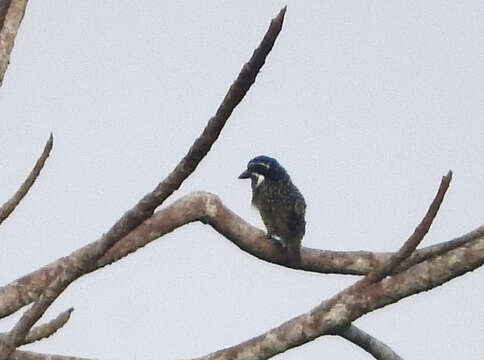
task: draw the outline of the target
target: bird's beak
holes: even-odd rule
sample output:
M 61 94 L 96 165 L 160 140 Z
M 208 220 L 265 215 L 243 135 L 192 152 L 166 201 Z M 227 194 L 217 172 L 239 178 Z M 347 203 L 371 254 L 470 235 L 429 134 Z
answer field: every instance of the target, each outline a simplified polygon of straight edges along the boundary
M 246 170 L 247 171 L 245 171 L 237 178 L 242 179 L 250 178 L 251 177 L 251 173 L 250 172 Z

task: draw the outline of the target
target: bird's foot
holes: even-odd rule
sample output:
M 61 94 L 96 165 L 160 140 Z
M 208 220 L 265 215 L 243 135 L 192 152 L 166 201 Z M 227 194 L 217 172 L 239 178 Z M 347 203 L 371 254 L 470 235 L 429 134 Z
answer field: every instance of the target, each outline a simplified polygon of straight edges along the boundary
M 278 238 L 273 235 L 268 233 L 267 236 L 268 239 L 277 247 L 282 251 L 284 249 L 284 245 Z

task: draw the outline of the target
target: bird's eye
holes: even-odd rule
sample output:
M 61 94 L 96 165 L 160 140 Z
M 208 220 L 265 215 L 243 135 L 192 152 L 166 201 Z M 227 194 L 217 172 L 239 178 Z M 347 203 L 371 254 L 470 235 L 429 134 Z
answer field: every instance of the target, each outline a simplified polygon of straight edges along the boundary
M 255 162 L 253 163 L 249 163 L 248 170 L 253 173 L 256 173 L 262 175 L 267 175 L 269 171 L 269 168 L 267 164 L 259 162 Z

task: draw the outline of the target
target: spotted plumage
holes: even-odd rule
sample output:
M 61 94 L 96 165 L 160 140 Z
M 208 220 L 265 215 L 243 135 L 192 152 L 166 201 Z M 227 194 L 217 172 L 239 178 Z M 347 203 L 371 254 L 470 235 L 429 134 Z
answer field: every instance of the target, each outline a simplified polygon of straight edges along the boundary
M 259 211 L 263 221 L 267 229 L 267 233 L 269 237 L 275 236 L 279 237 L 285 250 L 288 263 L 293 266 L 300 265 L 300 251 L 301 241 L 305 232 L 305 214 L 306 204 L 302 195 L 296 186 L 292 182 L 290 177 L 284 168 L 275 159 L 265 156 L 258 156 L 248 162 L 247 169 L 238 177 L 241 179 L 250 178 L 252 190 L 252 203 Z

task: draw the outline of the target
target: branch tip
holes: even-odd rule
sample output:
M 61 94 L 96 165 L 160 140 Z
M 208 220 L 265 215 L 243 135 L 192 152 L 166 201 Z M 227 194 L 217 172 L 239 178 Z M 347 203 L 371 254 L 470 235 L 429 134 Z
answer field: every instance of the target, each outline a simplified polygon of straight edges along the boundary
M 46 143 L 43 151 L 41 155 L 36 162 L 33 168 L 25 180 L 15 194 L 0 207 L 0 224 L 11 214 L 30 189 L 38 177 L 46 161 L 49 156 L 52 149 L 53 143 L 53 137 L 51 133 L 49 138 Z

